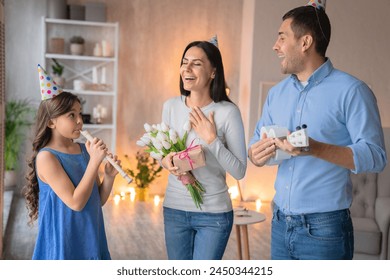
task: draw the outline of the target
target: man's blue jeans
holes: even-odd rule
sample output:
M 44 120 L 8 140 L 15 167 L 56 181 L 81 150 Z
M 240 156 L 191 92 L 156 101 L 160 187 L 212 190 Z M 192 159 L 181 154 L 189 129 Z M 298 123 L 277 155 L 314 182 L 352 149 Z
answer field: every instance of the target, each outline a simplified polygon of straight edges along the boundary
M 273 212 L 271 240 L 271 259 L 276 260 L 296 260 L 300 259 L 311 260 L 331 260 L 352 259 L 354 248 L 354 240 L 352 220 L 348 209 L 330 212 L 299 215 L 286 215 L 281 212 L 275 204 Z
M 192 212 L 182 211 L 164 207 L 163 211 L 164 219 L 165 239 L 168 257 L 171 260 L 218 260 L 222 259 L 232 229 L 233 221 L 233 211 L 222 213 L 214 213 Z

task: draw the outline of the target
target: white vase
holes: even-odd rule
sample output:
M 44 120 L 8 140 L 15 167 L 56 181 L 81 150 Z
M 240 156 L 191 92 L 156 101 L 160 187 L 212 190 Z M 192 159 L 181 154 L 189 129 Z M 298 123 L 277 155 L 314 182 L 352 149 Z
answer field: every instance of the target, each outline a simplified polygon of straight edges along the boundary
M 82 55 L 84 52 L 84 44 L 78 44 L 72 43 L 70 46 L 70 53 L 73 55 Z
M 100 44 L 98 43 L 96 43 L 94 48 L 93 51 L 93 55 L 98 57 L 102 56 L 102 48 Z

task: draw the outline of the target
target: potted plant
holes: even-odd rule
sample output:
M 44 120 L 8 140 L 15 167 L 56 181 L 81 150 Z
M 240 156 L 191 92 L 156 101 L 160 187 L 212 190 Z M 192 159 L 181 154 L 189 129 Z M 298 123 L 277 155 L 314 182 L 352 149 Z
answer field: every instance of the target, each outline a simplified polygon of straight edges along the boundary
M 16 185 L 17 176 L 16 175 L 16 170 L 18 166 L 18 160 L 20 151 L 22 144 L 26 137 L 26 129 L 32 125 L 31 118 L 35 110 L 30 104 L 30 102 L 25 99 L 23 100 L 11 100 L 6 102 L 5 121 L 5 186 L 7 187 Z
M 56 59 L 52 58 L 52 60 L 54 64 L 52 64 L 52 69 L 53 79 L 57 85 L 63 88 L 65 84 L 65 80 L 62 76 L 64 68 L 64 66 L 59 63 Z
M 82 55 L 84 51 L 84 43 L 85 41 L 83 37 L 79 36 L 74 36 L 70 38 L 70 51 L 72 55 Z
M 129 168 L 125 169 L 125 170 L 133 179 L 136 186 L 136 198 L 141 201 L 147 200 L 148 196 L 148 188 L 153 181 L 160 176 L 160 172 L 162 171 L 162 167 L 160 165 L 156 160 L 149 156 L 149 153 L 142 151 L 138 151 L 136 154 L 136 159 L 137 163 L 136 170 L 133 170 Z M 125 158 L 129 159 L 128 155 L 125 155 Z

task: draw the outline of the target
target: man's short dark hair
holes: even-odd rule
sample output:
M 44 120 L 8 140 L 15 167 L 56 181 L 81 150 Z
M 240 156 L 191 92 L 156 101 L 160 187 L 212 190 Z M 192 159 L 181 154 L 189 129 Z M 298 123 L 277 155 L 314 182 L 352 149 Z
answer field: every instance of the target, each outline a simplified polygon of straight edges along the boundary
M 325 57 L 326 51 L 330 41 L 331 33 L 331 27 L 329 19 L 323 8 L 318 9 L 312 6 L 303 6 L 291 10 L 284 15 L 282 19 L 285 20 L 291 18 L 292 20 L 291 27 L 294 34 L 297 39 L 309 33 L 313 38 L 315 45 L 316 51 L 321 55 Z

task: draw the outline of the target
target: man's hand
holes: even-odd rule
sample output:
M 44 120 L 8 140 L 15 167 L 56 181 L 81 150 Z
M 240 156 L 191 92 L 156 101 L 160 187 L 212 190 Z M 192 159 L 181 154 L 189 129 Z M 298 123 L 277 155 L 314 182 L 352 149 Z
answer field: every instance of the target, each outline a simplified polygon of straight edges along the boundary
M 287 139 L 283 139 L 275 138 L 275 145 L 276 145 L 278 149 L 280 149 L 284 151 L 292 156 L 299 156 L 302 152 L 300 147 L 295 147 L 288 142 Z
M 275 156 L 275 152 L 276 148 L 275 143 L 275 139 L 271 138 L 267 138 L 267 136 L 264 132 L 262 139 L 254 144 L 250 147 L 248 152 L 249 156 L 250 159 L 253 164 L 259 167 L 264 166 L 267 161 L 271 158 Z

